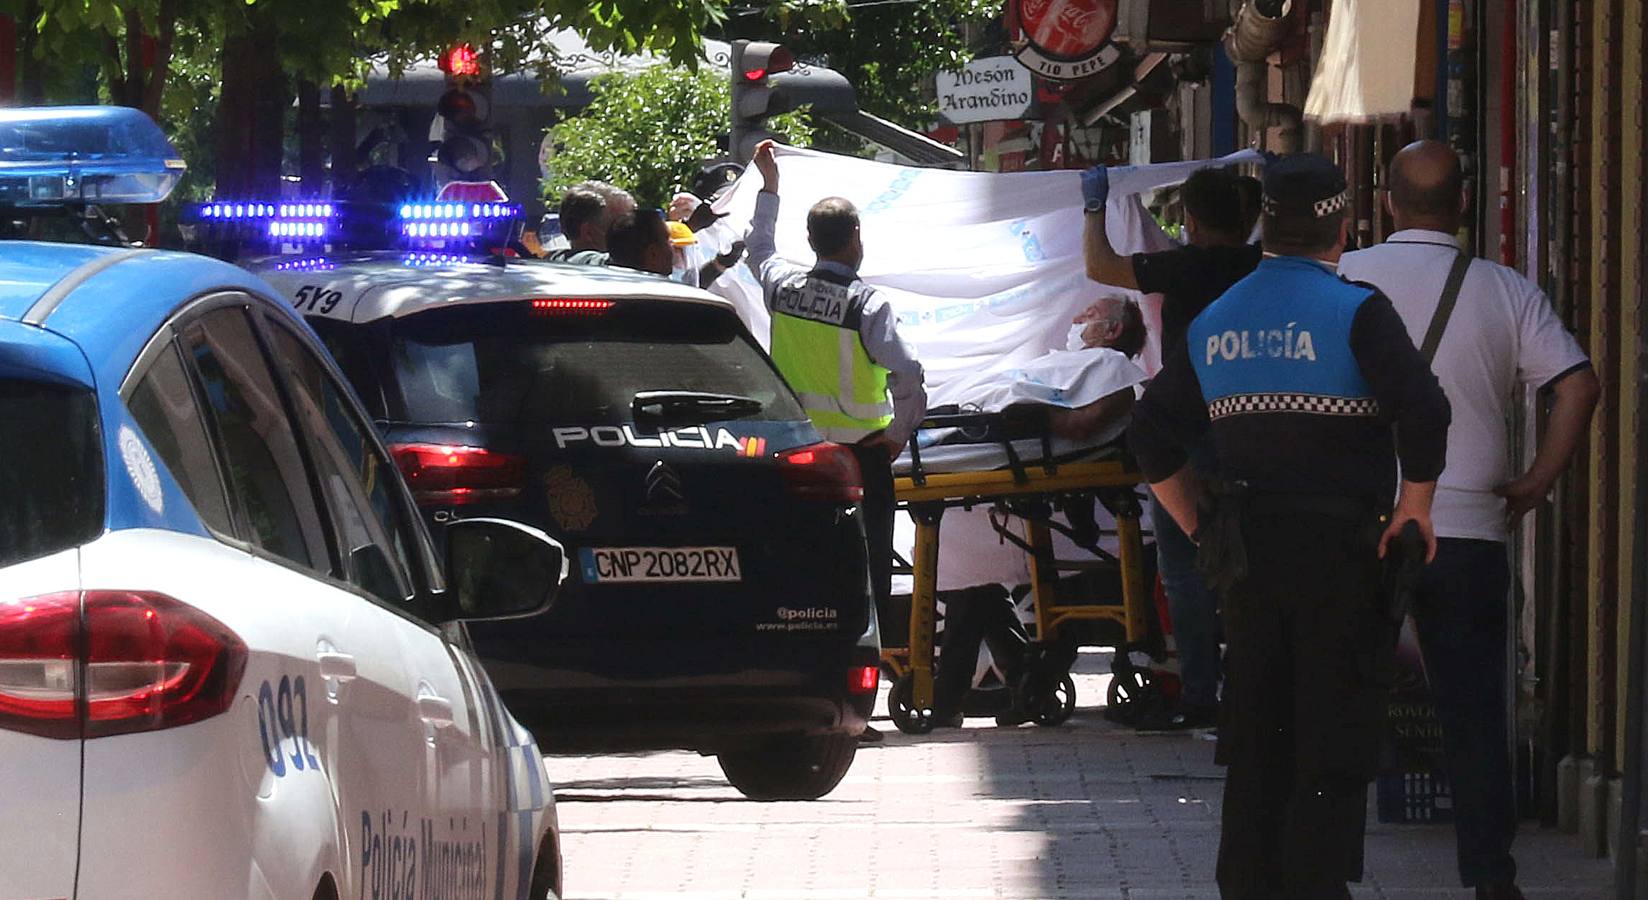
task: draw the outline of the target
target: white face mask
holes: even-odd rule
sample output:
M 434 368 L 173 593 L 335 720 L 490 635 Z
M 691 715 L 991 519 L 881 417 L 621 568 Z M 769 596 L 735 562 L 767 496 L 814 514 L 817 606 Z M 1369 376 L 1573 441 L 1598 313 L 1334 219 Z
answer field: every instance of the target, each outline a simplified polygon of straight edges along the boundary
M 1089 323 L 1079 323 L 1072 325 L 1068 332 L 1067 336 L 1066 349 L 1072 351 L 1077 351 L 1086 349 L 1086 345 L 1083 337 L 1083 333 Z

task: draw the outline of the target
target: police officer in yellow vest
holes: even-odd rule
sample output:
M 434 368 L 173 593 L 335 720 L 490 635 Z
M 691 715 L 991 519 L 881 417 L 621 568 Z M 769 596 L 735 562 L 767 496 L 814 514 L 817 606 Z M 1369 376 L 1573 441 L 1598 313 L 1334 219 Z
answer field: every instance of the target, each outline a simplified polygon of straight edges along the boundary
M 864 254 L 856 208 L 844 198 L 827 198 L 812 206 L 807 217 L 808 238 L 818 262 L 810 268 L 775 257 L 775 229 L 779 206 L 777 165 L 771 140 L 758 146 L 753 163 L 764 179 L 747 243 L 747 262 L 761 283 L 772 316 L 770 350 L 777 367 L 797 394 L 813 423 L 826 439 L 849 445 L 857 457 L 864 480 L 864 513 L 877 608 L 885 611 L 890 593 L 894 504 L 892 464 L 925 414 L 926 402 L 922 368 L 897 332 L 895 315 L 889 304 L 856 275 Z

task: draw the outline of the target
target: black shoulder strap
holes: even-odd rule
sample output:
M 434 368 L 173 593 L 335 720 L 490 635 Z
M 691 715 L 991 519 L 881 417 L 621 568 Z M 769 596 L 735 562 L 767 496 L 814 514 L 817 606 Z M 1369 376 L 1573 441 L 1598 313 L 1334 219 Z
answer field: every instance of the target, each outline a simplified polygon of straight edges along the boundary
M 1471 257 L 1461 250 L 1458 254 L 1450 270 L 1437 307 L 1426 333 L 1420 351 L 1428 363 L 1433 361 L 1461 291 L 1462 284 L 1471 262 Z

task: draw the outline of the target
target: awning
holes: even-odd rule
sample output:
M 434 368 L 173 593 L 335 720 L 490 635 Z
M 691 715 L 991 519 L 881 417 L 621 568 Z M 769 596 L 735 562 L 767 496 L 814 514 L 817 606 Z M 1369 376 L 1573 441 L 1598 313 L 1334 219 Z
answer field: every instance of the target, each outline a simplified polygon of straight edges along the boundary
M 1320 122 L 1368 121 L 1406 116 L 1412 111 L 1416 95 L 1421 6 L 1420 0 L 1335 0 L 1319 62 L 1305 106 L 1305 116 Z

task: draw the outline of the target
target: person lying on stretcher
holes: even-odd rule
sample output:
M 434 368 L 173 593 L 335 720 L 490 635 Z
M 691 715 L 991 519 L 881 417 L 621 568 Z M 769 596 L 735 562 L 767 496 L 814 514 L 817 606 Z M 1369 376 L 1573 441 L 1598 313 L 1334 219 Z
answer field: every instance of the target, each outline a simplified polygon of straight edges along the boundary
M 1034 718 L 1049 689 L 1068 668 L 1072 647 L 1032 647 L 1006 586 L 1029 580 L 1023 551 L 996 536 L 985 509 L 950 511 L 944 527 L 948 533 L 938 559 L 939 598 L 945 605 L 944 631 L 935 682 L 933 720 L 936 727 L 958 727 L 984 643 L 1007 688 L 1011 706 L 997 712 L 997 724 L 1012 725 Z M 1077 448 L 1100 447 L 1118 439 L 1128 424 L 1137 389 L 1147 377 L 1133 360 L 1145 346 L 1146 330 L 1138 305 L 1122 296 L 1104 296 L 1073 319 L 1067 350 L 1051 352 L 1026 364 L 986 371 L 947 393 L 969 409 L 988 411 L 1035 409 L 1045 411 L 1056 457 Z M 977 440 L 954 428 L 920 432 L 922 466 L 932 461 L 946 470 L 990 468 L 1000 465 L 1001 443 L 946 443 Z M 1091 497 L 1081 502 L 1069 497 L 1059 506 L 1073 532 L 1092 533 L 1087 542 L 1098 540 Z M 945 454 L 969 454 L 970 464 L 959 465 Z M 1038 447 L 1026 457 L 1042 453 Z
M 1138 305 L 1126 297 L 1110 295 L 1101 297 L 1075 317 L 1067 340 L 1068 349 L 1053 351 L 1028 362 L 995 367 L 942 387 L 942 398 L 950 402 L 930 409 L 929 414 L 1015 411 L 1044 415 L 1055 457 L 1108 444 L 1118 439 L 1126 428 L 1138 388 L 1148 377 L 1134 360 L 1146 344 L 1146 327 Z M 1001 443 L 981 438 L 973 429 L 933 428 L 917 433 L 922 466 L 928 470 L 959 471 L 995 468 L 1005 464 Z M 1027 442 L 1025 456 L 1036 457 L 1041 453 L 1035 442 Z M 900 462 L 908 467 L 908 452 Z

